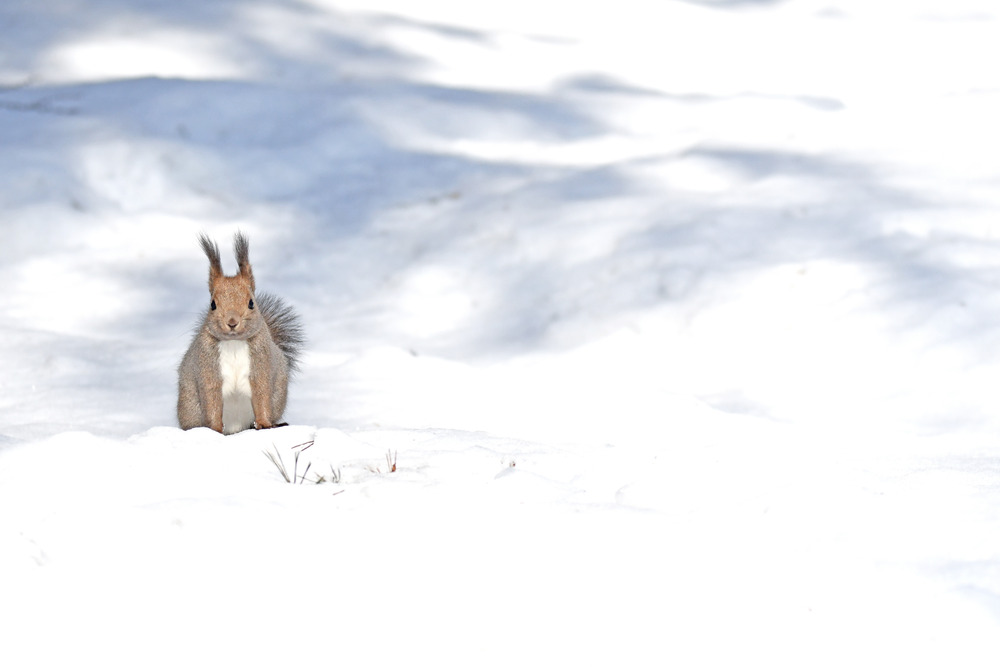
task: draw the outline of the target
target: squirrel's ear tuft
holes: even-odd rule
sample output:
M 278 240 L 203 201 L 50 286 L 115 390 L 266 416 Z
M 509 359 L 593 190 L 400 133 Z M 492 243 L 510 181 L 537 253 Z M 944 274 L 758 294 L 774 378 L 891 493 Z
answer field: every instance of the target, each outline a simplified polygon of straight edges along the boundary
M 252 270 L 249 259 L 249 243 L 246 235 L 238 231 L 234 237 L 234 249 L 239 269 L 239 275 L 243 277 L 249 281 L 251 292 L 255 291 L 255 285 Z
M 221 258 L 218 246 L 215 242 L 210 239 L 206 234 L 202 233 L 199 237 L 200 244 L 210 263 L 209 282 L 209 290 L 213 291 L 215 280 L 223 276 L 221 264 Z

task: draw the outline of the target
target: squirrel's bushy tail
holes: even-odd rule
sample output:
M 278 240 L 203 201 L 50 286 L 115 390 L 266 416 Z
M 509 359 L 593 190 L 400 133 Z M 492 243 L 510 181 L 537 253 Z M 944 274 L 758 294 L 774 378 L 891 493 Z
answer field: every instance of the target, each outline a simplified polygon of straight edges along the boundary
M 271 336 L 275 343 L 283 353 L 288 363 L 289 373 L 294 373 L 298 368 L 299 358 L 304 341 L 303 330 L 298 316 L 292 307 L 286 304 L 278 297 L 268 293 L 261 292 L 256 295 L 256 304 L 270 331 Z

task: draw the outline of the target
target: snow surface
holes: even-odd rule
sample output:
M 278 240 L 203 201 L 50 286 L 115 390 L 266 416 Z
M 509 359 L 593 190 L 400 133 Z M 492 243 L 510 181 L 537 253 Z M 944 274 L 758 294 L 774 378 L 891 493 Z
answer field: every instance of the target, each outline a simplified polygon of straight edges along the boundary
M 459 3 L 442 0 L 9 0 L 0 5 L 0 314 L 0 664 L 364 664 L 997 665 L 1000 654 L 1000 420 L 994 396 L 1000 377 L 1000 11 L 988 0 L 735 0 Z M 228 248 L 234 230 L 247 231 L 258 284 L 297 306 L 310 342 L 285 415 L 293 427 L 229 436 L 175 428 L 175 370 L 206 300 L 207 265 L 195 238 L 204 229 Z M 279 455 L 290 472 L 308 481 L 288 485 L 263 452 Z

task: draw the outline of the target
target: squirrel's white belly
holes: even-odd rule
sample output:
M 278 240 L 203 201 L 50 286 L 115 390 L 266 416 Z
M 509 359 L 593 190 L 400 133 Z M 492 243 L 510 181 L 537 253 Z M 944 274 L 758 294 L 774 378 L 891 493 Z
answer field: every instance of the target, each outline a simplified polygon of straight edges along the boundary
M 247 341 L 220 341 L 218 345 L 220 369 L 222 381 L 223 419 L 223 433 L 230 434 L 253 427 L 254 415 L 251 400 L 251 390 L 249 381 L 250 365 L 249 347 Z

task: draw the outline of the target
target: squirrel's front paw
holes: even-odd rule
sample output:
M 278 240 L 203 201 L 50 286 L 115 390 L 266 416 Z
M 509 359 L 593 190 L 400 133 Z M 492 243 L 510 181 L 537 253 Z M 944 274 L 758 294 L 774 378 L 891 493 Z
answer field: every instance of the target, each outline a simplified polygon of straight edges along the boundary
M 254 424 L 254 428 L 258 430 L 265 429 L 284 427 L 290 425 L 286 422 L 283 422 L 275 424 L 258 424 L 256 421 Z

